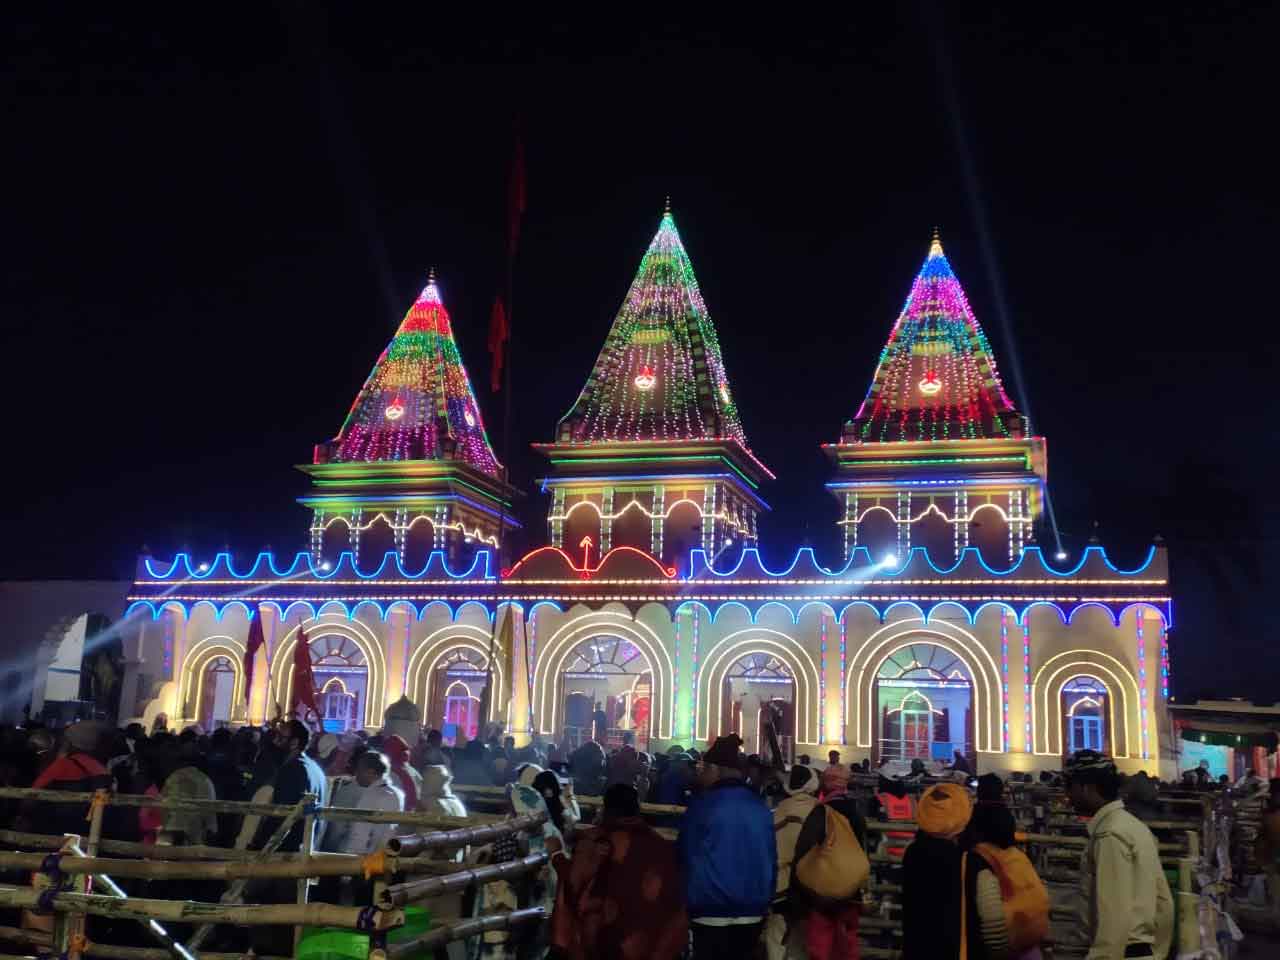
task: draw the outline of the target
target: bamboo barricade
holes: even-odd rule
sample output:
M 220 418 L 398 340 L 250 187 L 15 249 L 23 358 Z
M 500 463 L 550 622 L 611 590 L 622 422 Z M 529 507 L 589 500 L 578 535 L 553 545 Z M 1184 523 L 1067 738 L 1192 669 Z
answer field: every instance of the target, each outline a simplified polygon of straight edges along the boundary
M 386 951 L 388 957 L 394 960 L 439 947 L 456 940 L 469 938 L 489 931 L 507 929 L 526 924 L 542 921 L 547 918 L 541 906 L 464 920 L 432 930 L 416 939 L 391 946 Z

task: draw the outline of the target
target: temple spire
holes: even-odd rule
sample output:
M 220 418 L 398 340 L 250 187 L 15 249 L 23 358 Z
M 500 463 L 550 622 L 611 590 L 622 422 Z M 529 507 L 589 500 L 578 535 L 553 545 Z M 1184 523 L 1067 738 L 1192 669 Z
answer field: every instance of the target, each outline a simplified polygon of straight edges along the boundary
M 746 440 L 726 375 L 717 334 L 699 290 L 693 268 L 676 229 L 668 197 L 660 224 L 617 314 L 592 373 L 572 409 L 559 422 L 557 442 L 604 442 L 731 439 L 746 447 Z
M 501 470 L 487 437 L 477 402 L 453 335 L 449 314 L 442 302 L 434 268 L 430 269 L 427 282 L 363 385 L 335 439 L 316 448 L 316 463 L 457 460 L 488 476 L 499 477 Z
M 856 416 L 845 427 L 842 442 L 989 439 L 1022 435 L 1026 425 L 1005 392 L 988 342 L 947 259 L 935 226 L 926 257 L 880 357 L 871 386 Z

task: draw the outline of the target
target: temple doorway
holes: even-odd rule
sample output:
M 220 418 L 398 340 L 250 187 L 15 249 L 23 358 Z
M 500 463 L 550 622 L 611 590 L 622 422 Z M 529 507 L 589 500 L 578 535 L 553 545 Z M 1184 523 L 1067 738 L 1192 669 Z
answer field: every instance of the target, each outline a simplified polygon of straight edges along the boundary
M 230 723 L 233 704 L 236 676 L 235 669 L 228 657 L 220 656 L 212 659 L 202 673 L 197 717 L 200 727 L 205 731 L 210 731 Z
M 429 728 L 440 730 L 445 745 L 454 746 L 463 740 L 470 741 L 479 735 L 482 724 L 480 710 L 484 689 L 487 682 L 487 657 L 477 650 L 461 647 L 449 652 L 435 669 L 431 679 L 427 715 Z
M 795 719 L 795 681 L 791 669 L 775 656 L 764 652 L 748 654 L 738 659 L 728 670 L 723 681 L 721 731 L 737 733 L 743 740 L 745 753 L 763 755 L 767 748 L 766 722 L 773 720 L 784 762 L 790 763 L 794 761 Z
M 1061 697 L 1062 723 L 1065 757 L 1077 751 L 1087 749 L 1107 754 L 1111 754 L 1111 737 L 1107 722 L 1108 692 L 1104 684 L 1093 676 L 1077 676 L 1070 679 L 1063 687 Z
M 874 760 L 910 761 L 914 760 L 951 762 L 957 750 L 969 758 L 973 755 L 972 678 L 964 663 L 943 647 L 925 642 L 908 645 L 894 652 L 879 668 L 875 688 L 875 714 L 879 719 L 880 734 L 874 745 Z
M 632 641 L 612 636 L 597 636 L 579 643 L 565 661 L 566 665 L 559 678 L 562 709 L 559 743 L 567 741 L 572 749 L 591 739 L 597 739 L 606 750 L 614 749 L 630 741 L 637 750 L 646 751 L 649 744 L 652 709 L 652 669 L 647 659 Z M 596 718 L 597 707 L 604 715 L 603 729 L 597 729 Z
M 311 639 L 309 643 L 314 681 L 319 694 L 317 698 L 323 729 L 327 732 L 338 733 L 362 728 L 368 690 L 368 670 L 364 654 L 354 641 L 344 635 L 332 634 Z

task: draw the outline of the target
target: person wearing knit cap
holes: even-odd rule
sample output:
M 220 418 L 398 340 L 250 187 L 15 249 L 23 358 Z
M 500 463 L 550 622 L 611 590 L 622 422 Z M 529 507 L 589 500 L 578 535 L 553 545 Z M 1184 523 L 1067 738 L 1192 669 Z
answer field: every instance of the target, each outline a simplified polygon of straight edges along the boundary
M 740 757 L 741 740 L 735 734 L 718 738 L 702 759 L 697 778 L 702 790 L 690 800 L 676 845 L 685 881 L 685 900 L 692 925 L 693 951 L 697 957 L 749 957 L 754 953 L 775 890 L 777 862 L 773 817 L 764 802 L 744 783 Z
M 973 805 L 967 790 L 955 783 L 938 783 L 926 790 L 916 804 L 916 818 L 919 829 L 915 841 L 907 848 L 903 858 L 903 883 L 902 908 L 904 960 L 941 960 L 960 956 L 962 894 L 961 851 L 957 841 L 969 822 Z
M 407 762 L 410 750 L 407 742 L 397 734 L 393 734 L 383 739 L 382 748 L 391 765 L 391 780 L 404 794 L 404 811 L 417 811 L 422 782 L 420 774 Z
M 766 924 L 765 941 L 769 960 L 784 960 L 788 954 L 788 942 L 799 943 L 799 938 L 794 930 L 788 938 L 788 927 L 795 925 L 789 921 L 788 897 L 791 881 L 791 870 L 802 825 L 817 805 L 819 776 L 808 766 L 796 765 L 791 770 L 785 797 L 773 811 L 773 816 L 778 866 L 775 894 L 772 911 Z
M 1156 841 L 1149 828 L 1125 809 L 1123 801 L 1119 799 L 1120 777 L 1111 758 L 1095 751 L 1085 750 L 1076 752 L 1065 767 L 1067 795 L 1077 813 L 1090 818 L 1087 828 L 1089 841 L 1081 861 L 1080 880 L 1083 899 L 1087 904 L 1086 927 L 1091 946 L 1085 960 L 1108 960 L 1135 957 L 1167 957 L 1173 936 L 1173 902 L 1159 857 Z

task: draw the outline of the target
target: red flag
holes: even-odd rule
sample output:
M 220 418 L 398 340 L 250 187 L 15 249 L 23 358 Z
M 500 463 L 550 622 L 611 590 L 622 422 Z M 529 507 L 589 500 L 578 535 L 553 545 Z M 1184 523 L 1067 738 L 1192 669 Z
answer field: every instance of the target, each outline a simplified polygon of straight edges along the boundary
M 264 645 L 264 636 L 260 611 L 252 615 L 243 661 L 246 706 L 250 701 L 256 653 Z
M 308 639 L 304 631 L 299 629 L 294 655 L 294 670 L 289 709 L 290 715 L 296 716 L 297 708 L 300 704 L 306 706 L 319 718 L 320 712 L 318 708 Z
M 501 391 L 505 349 L 505 344 L 508 339 L 508 329 L 504 305 L 501 295 L 495 298 L 492 312 L 488 340 L 488 348 L 492 355 L 491 374 L 491 388 L 494 393 Z

